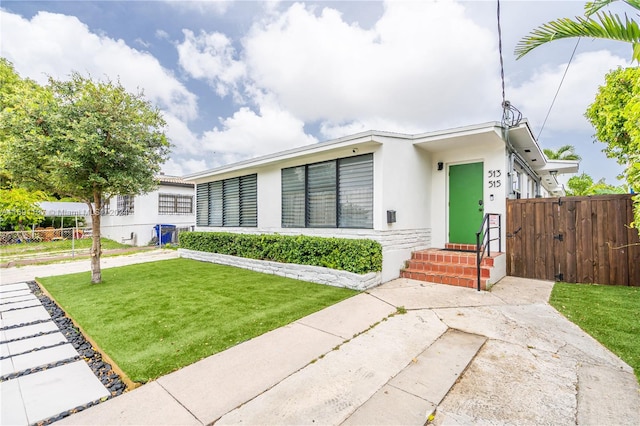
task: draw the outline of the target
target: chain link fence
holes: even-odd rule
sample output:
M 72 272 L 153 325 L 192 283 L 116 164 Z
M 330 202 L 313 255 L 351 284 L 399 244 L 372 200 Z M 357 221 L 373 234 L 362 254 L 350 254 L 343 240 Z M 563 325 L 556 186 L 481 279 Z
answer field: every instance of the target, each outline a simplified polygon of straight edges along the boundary
M 8 231 L 0 232 L 0 267 L 6 267 L 29 262 L 36 259 L 40 261 L 72 259 L 80 255 L 89 255 L 92 243 L 92 229 L 88 227 L 72 228 L 40 228 L 26 229 L 22 231 Z M 159 246 L 173 245 L 178 244 L 180 233 L 193 230 L 193 226 L 157 225 L 142 226 L 143 231 L 139 232 L 142 245 Z M 113 242 L 123 244 L 127 246 L 136 246 L 137 233 L 125 226 L 102 226 L 101 233 L 103 238 L 111 238 Z M 108 248 L 103 239 L 103 251 Z
M 36 258 L 43 260 L 54 258 L 66 257 L 73 258 L 77 255 L 90 253 L 92 232 L 90 228 L 60 228 L 28 229 L 21 231 L 10 231 L 0 232 L 0 260 L 3 265 L 9 265 L 13 262 Z
M 22 231 L 8 231 L 0 232 L 0 246 L 4 246 L 23 243 L 32 243 L 69 240 L 76 240 L 86 238 L 91 238 L 91 228 L 46 228 L 42 229 L 30 229 Z

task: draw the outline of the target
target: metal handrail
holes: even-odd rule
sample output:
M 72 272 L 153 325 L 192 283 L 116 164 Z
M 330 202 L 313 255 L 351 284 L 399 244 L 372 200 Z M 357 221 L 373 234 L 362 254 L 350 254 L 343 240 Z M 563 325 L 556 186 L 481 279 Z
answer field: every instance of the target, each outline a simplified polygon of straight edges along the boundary
M 501 214 L 493 213 L 486 213 L 484 217 L 481 225 L 476 235 L 476 257 L 477 279 L 477 290 L 481 292 L 481 263 L 486 251 L 488 257 L 492 256 L 490 246 L 491 242 L 497 240 L 498 242 L 498 252 L 502 252 L 501 235 Z M 490 217 L 495 215 L 498 219 L 498 225 L 491 226 L 491 222 Z M 491 238 L 491 229 L 495 229 L 498 228 L 498 236 L 494 238 Z

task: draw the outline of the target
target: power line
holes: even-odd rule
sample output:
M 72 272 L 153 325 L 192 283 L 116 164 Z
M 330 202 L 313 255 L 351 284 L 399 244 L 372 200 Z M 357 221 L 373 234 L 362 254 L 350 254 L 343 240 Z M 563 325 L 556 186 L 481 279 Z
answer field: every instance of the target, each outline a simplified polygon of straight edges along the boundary
M 570 65 L 573 59 L 580 41 L 580 37 L 578 37 L 577 41 L 563 75 L 557 90 L 544 120 L 541 128 L 536 139 L 539 140 L 542 132 L 545 126 L 558 95 L 566 76 Z
M 500 63 L 500 70 L 502 93 L 502 103 L 501 105 L 503 110 L 502 123 L 504 128 L 507 124 L 510 128 L 516 126 L 520 123 L 522 116 L 521 112 L 508 101 L 506 99 L 505 88 L 504 65 L 502 47 L 502 35 L 500 17 L 500 0 L 497 0 L 497 18 L 498 40 L 498 44 Z

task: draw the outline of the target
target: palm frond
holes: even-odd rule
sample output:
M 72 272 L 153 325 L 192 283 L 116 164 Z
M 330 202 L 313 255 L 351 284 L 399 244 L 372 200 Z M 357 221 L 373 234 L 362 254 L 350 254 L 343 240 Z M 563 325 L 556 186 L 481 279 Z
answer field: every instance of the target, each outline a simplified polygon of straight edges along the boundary
M 546 23 L 535 29 L 517 43 L 515 53 L 518 59 L 543 44 L 559 39 L 580 37 L 599 38 L 627 42 L 635 45 L 640 42 L 640 28 L 637 22 L 625 16 L 624 21 L 617 15 L 609 13 L 596 13 L 597 19 L 581 17 L 577 17 L 573 20 L 569 18 L 562 18 Z
M 594 1 L 586 2 L 584 9 L 585 17 L 589 17 L 597 12 L 602 8 L 618 0 L 596 0 Z
M 604 7 L 605 7 L 619 0 L 595 0 L 593 1 L 586 2 L 584 9 L 585 17 L 588 17 L 594 14 Z M 626 4 L 640 11 L 640 0 L 621 0 Z
M 638 0 L 623 0 L 625 3 L 638 10 L 640 10 L 640 1 Z

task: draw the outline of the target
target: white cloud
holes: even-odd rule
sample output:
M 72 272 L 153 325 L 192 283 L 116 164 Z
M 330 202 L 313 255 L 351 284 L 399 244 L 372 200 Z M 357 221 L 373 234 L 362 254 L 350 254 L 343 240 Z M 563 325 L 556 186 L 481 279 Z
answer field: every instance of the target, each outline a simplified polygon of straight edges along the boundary
M 629 66 L 628 61 L 605 50 L 577 54 L 570 65 L 546 124 L 545 131 L 591 131 L 591 126 L 584 117 L 584 113 L 595 97 L 599 86 L 604 85 L 604 77 L 607 72 L 620 66 Z M 537 68 L 529 78 L 519 86 L 507 89 L 510 99 L 515 106 L 526 113 L 531 122 L 539 129 L 542 125 L 565 72 L 567 63 L 552 66 L 548 65 Z
M 173 156 L 163 165 L 162 170 L 165 174 L 173 176 L 183 176 L 188 174 L 200 172 L 208 168 L 207 162 L 203 158 L 196 159 L 187 157 Z
M 230 39 L 223 34 L 218 32 L 209 33 L 201 32 L 197 36 L 191 30 L 183 29 L 184 41 L 176 45 L 179 57 L 179 65 L 193 78 L 206 80 L 215 90 L 220 97 L 224 97 L 231 91 L 236 99 L 240 98 L 237 88 L 238 82 L 245 76 L 245 68 L 243 63 L 235 59 L 236 53 Z
M 157 29 L 154 34 L 155 37 L 161 40 L 169 40 L 170 38 L 169 34 L 165 31 L 161 29 Z
M 166 0 L 167 3 L 173 6 L 178 10 L 191 10 L 202 14 L 211 13 L 218 15 L 224 15 L 231 5 L 233 4 L 234 0 L 200 0 L 196 1 L 192 0 Z
M 333 138 L 360 131 L 374 129 L 412 133 L 500 118 L 498 71 L 486 67 L 488 54 L 497 57 L 497 49 L 493 34 L 470 21 L 461 5 L 450 2 L 387 2 L 383 15 L 370 30 L 345 22 L 338 11 L 330 7 L 317 9 L 296 3 L 281 11 L 276 7 L 266 7 L 266 13 L 242 40 L 243 51 L 236 52 L 229 37 L 217 32 L 196 34 L 190 30 L 183 30 L 185 39 L 176 45 L 182 67 L 191 77 L 207 81 L 221 98 L 231 91 L 238 102 L 241 95 L 253 108 L 244 105 L 231 116 L 220 118 L 221 126 L 204 133 L 198 142 L 187 146 L 215 153 L 206 163 L 218 165 L 318 141 L 304 132 L 304 123 L 319 123 L 324 138 Z
M 197 117 L 197 98 L 150 54 L 131 48 L 122 40 L 116 40 L 90 31 L 88 27 L 75 17 L 39 11 L 30 21 L 10 12 L 0 11 L 1 20 L 2 54 L 13 63 L 17 72 L 22 76 L 44 83 L 49 75 L 55 78 L 66 79 L 73 70 L 100 79 L 106 77 L 114 81 L 119 79 L 129 92 L 144 88 L 145 96 L 164 110 L 184 120 L 189 120 Z
M 99 78 L 119 79 L 131 92 L 143 87 L 147 97 L 163 109 L 168 124 L 167 133 L 175 146 L 164 172 L 175 174 L 195 172 L 229 162 L 316 142 L 316 138 L 305 133 L 305 124 L 319 128 L 322 138 L 335 138 L 370 129 L 414 133 L 501 119 L 501 93 L 494 5 L 483 2 L 456 2 L 446 1 L 387 1 L 383 8 L 367 9 L 367 3 L 317 2 L 320 6 L 274 1 L 257 8 L 229 10 L 235 30 L 251 25 L 249 31 L 237 34 L 221 32 L 228 22 L 222 20 L 232 2 L 171 2 L 173 14 L 185 37 L 175 43 L 164 29 L 139 34 L 143 40 L 162 40 L 153 51 L 173 45 L 178 54 L 182 82 L 149 53 L 134 49 L 120 39 L 111 38 L 90 28 L 73 16 L 41 12 L 29 20 L 1 10 L 2 55 L 12 61 L 20 74 L 44 82 L 47 75 L 64 79 L 73 70 Z M 515 41 L 540 22 L 583 8 L 581 3 L 563 2 L 559 13 L 534 2 L 504 2 L 503 31 L 507 81 L 507 98 L 527 116 L 535 129 L 540 126 L 559 83 L 573 44 L 560 42 L 538 49 L 515 63 L 512 52 Z M 592 45 L 607 50 L 576 55 L 545 130 L 545 135 L 591 134 L 583 114 L 608 70 L 628 63 L 601 42 Z M 199 134 L 198 97 L 187 89 L 188 79 L 202 80 L 213 88 L 215 100 L 207 93 L 200 94 L 203 105 L 228 111 L 235 105 L 236 111 L 218 119 L 218 125 Z M 205 30 L 191 24 L 194 10 L 211 19 L 212 25 Z
M 258 87 L 274 95 L 283 108 L 304 121 L 323 121 L 327 130 L 349 122 L 349 127 L 368 126 L 383 122 L 390 127 L 386 130 L 423 129 L 473 122 L 476 118 L 484 120 L 491 105 L 499 105 L 499 83 L 497 70 L 487 66 L 489 57 L 497 57 L 495 37 L 465 16 L 465 9 L 458 4 L 450 2 L 386 2 L 384 14 L 370 31 L 345 22 L 338 11 L 329 7 L 317 10 L 296 2 L 280 15 L 274 14 L 254 26 L 243 42 L 248 75 Z M 497 108 L 493 117 L 500 117 Z
M 247 107 L 242 107 L 231 117 L 221 119 L 222 129 L 215 128 L 205 133 L 202 138 L 203 147 L 207 150 L 213 152 L 213 164 L 220 165 L 250 157 L 272 153 L 294 147 L 317 142 L 315 138 L 304 133 L 304 123 L 286 111 L 281 109 L 274 103 L 264 100 L 258 114 Z

